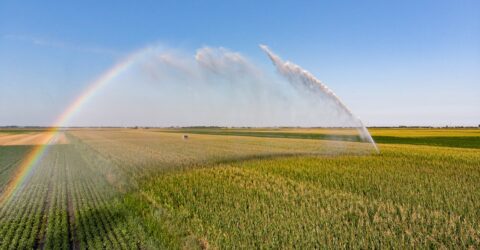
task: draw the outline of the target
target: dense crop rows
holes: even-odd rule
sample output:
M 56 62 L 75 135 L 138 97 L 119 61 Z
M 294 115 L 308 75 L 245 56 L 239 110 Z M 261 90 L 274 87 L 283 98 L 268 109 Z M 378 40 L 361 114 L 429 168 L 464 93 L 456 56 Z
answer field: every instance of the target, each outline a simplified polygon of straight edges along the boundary
M 3 188 L 8 181 L 11 175 L 15 168 L 23 158 L 25 154 L 29 152 L 30 148 L 29 146 L 10 146 L 8 147 L 0 147 L 0 193 L 3 189 Z
M 276 130 L 272 139 L 268 130 L 257 130 L 249 136 L 190 134 L 188 140 L 182 139 L 182 134 L 155 130 L 78 130 L 68 132 L 70 144 L 51 146 L 33 173 L 10 200 L 0 205 L 0 248 L 90 249 L 175 248 L 296 248 L 343 247 L 354 248 L 389 247 L 402 248 L 419 247 L 480 248 L 480 149 L 456 149 L 464 144 L 445 147 L 380 144 L 381 154 L 371 154 L 371 146 L 361 143 L 299 139 L 303 134 L 324 133 L 324 130 Z M 30 148 L 26 146 L 0 147 L 0 188 L 4 188 L 12 174 Z M 373 134 L 398 138 L 422 137 L 420 131 L 396 130 L 377 130 Z M 478 130 L 452 131 L 452 136 L 476 138 Z M 426 130 L 424 137 L 439 137 L 435 130 Z M 276 138 L 283 133 L 298 134 L 288 138 Z M 245 133 L 245 129 L 231 132 Z M 340 129 L 333 134 L 346 132 Z
M 31 248 L 44 240 L 43 234 L 45 225 L 45 212 L 48 208 L 49 189 L 51 180 L 51 175 L 58 162 L 58 153 L 50 153 L 45 158 L 46 161 L 37 166 L 38 174 L 31 176 L 26 184 L 20 187 L 18 191 L 1 207 L 0 214 L 0 223 L 1 227 L 0 231 L 1 239 L 1 247 L 4 248 L 10 247 L 15 248 Z M 47 162 L 51 162 L 53 168 L 48 168 Z
M 189 232 L 191 237 L 199 241 L 207 241 L 216 246 L 243 246 L 247 248 L 262 246 L 270 247 L 293 246 L 308 248 L 324 246 L 345 247 L 393 246 L 401 248 L 418 246 L 429 247 L 480 247 L 480 183 L 479 155 L 477 151 L 446 150 L 422 148 L 414 149 L 407 147 L 383 147 L 384 151 L 381 156 L 357 157 L 343 157 L 327 159 L 315 157 L 292 157 L 281 159 L 256 160 L 239 163 L 221 165 L 214 169 L 203 169 L 162 175 L 144 187 L 145 199 L 164 211 L 161 221 L 167 221 L 168 227 L 161 233 L 175 244 L 188 240 L 181 237 Z
M 40 248 L 53 249 L 86 248 L 96 249 L 105 247 L 111 249 L 129 249 L 139 247 L 141 243 L 136 231 L 129 228 L 129 222 L 126 218 L 126 212 L 119 203 L 116 191 L 95 168 L 89 162 L 85 160 L 83 154 L 72 145 L 64 146 L 55 145 L 51 147 L 47 154 L 36 168 L 35 173 L 27 180 L 26 185 L 18 190 L 13 197 L 0 207 L 0 248 Z

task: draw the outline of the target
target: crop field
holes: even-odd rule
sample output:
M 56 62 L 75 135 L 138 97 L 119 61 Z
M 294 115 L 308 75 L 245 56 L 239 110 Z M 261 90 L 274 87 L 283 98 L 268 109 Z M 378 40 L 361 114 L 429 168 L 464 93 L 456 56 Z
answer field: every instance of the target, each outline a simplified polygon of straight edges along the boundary
M 6 146 L 19 145 L 42 145 L 48 143 L 49 137 L 47 132 L 34 132 L 12 133 L 13 132 L 7 133 L 0 133 L 0 145 Z M 68 143 L 64 133 L 61 133 L 56 139 L 55 144 L 64 144 Z
M 369 129 L 378 144 L 381 153 L 374 153 L 370 145 L 359 142 L 354 129 L 302 129 L 296 128 L 252 129 L 184 128 L 180 129 L 71 129 L 64 132 L 63 138 L 48 148 L 13 194 L 0 202 L 0 249 L 185 249 L 326 248 L 480 248 L 480 129 Z M 12 179 L 27 155 L 37 147 L 42 131 L 0 131 L 0 192 L 5 193 L 12 184 Z

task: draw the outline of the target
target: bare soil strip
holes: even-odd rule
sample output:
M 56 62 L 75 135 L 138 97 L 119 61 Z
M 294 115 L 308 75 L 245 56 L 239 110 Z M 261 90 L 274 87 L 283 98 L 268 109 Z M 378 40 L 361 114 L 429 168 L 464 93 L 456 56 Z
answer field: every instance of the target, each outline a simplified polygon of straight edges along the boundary
M 27 135 L 31 135 L 29 134 L 2 134 L 0 137 L 0 143 L 1 145 L 3 141 L 7 142 L 10 141 L 14 141 L 19 138 L 21 138 Z
M 10 135 L 0 136 L 0 146 L 23 145 L 34 145 L 55 144 L 67 144 L 69 143 L 64 133 L 60 133 L 52 140 L 50 140 L 52 135 L 47 132 L 36 132 L 38 133 L 16 134 Z

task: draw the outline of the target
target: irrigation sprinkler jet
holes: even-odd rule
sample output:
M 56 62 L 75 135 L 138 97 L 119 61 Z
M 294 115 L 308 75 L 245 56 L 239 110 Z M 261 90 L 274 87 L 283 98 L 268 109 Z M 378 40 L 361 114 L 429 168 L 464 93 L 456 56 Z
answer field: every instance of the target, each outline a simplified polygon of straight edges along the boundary
M 327 98 L 335 104 L 335 108 L 347 114 L 358 126 L 359 133 L 362 140 L 371 143 L 377 153 L 379 151 L 373 139 L 361 120 L 353 114 L 349 108 L 343 103 L 335 93 L 312 74 L 299 66 L 288 61 L 283 61 L 279 56 L 274 53 L 265 45 L 259 45 L 262 50 L 266 53 L 277 69 L 279 73 L 289 81 L 292 85 L 300 85 L 313 92 L 318 94 L 322 97 Z

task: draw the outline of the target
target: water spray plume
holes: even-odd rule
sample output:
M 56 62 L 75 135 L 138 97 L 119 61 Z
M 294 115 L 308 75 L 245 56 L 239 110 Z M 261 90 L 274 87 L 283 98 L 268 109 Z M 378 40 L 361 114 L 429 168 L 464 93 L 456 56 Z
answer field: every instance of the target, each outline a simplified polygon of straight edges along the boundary
M 251 127 L 309 127 L 316 126 L 335 127 L 356 127 L 363 142 L 369 142 L 378 150 L 371 136 L 363 124 L 329 88 L 310 73 L 295 64 L 283 60 L 264 45 L 259 46 L 266 53 L 286 81 L 272 77 L 241 54 L 224 48 L 203 47 L 197 50 L 194 58 L 153 46 L 150 46 L 134 52 L 124 58 L 90 84 L 64 111 L 52 125 L 47 134 L 48 140 L 53 142 L 65 127 L 81 124 L 85 126 L 96 125 L 94 121 L 89 121 L 91 117 L 106 119 L 103 123 L 120 126 L 131 125 L 121 123 L 124 118 L 126 122 L 145 123 L 154 118 L 160 119 L 151 126 L 194 126 Z M 50 142 L 43 145 L 38 145 L 25 157 L 0 195 L 0 205 L 12 198 L 24 185 L 33 174 L 37 166 L 49 149 Z M 103 98 L 92 98 L 111 85 L 115 85 L 115 91 L 104 91 L 109 94 Z M 120 112 L 112 112 L 112 107 L 126 107 Z M 120 124 L 114 124 L 116 113 L 120 114 Z M 116 96 L 111 93 L 125 93 L 125 96 Z M 150 95 L 154 97 L 145 102 Z M 135 116 L 140 113 L 145 116 Z M 152 108 L 153 102 L 156 108 Z
M 353 114 L 349 108 L 342 102 L 336 94 L 312 74 L 299 66 L 288 61 L 284 61 L 277 55 L 270 50 L 268 46 L 260 44 L 260 47 L 268 56 L 275 66 L 280 74 L 293 84 L 302 85 L 298 87 L 303 87 L 315 93 L 319 93 L 334 103 L 336 108 L 350 116 L 358 125 L 361 138 L 366 141 L 370 142 L 378 153 L 378 149 L 373 139 L 361 120 Z

